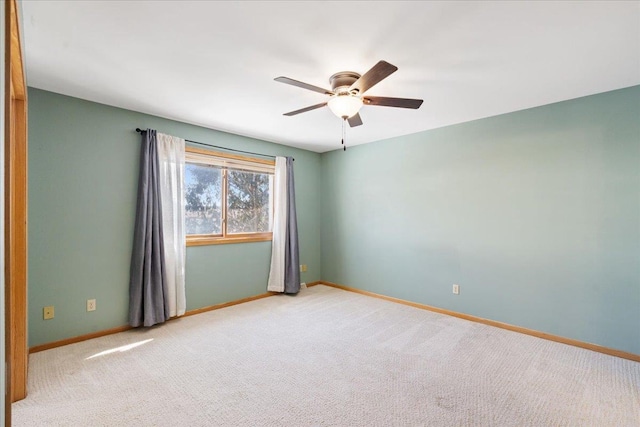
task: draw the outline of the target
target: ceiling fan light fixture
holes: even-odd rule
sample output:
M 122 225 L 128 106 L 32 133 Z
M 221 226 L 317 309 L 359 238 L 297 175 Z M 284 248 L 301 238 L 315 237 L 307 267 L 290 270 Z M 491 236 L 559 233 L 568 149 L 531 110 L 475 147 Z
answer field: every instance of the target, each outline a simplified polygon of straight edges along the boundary
M 350 118 L 357 114 L 363 105 L 363 101 L 362 98 L 347 93 L 341 94 L 333 95 L 328 102 L 328 106 L 333 113 L 338 117 L 344 119 Z

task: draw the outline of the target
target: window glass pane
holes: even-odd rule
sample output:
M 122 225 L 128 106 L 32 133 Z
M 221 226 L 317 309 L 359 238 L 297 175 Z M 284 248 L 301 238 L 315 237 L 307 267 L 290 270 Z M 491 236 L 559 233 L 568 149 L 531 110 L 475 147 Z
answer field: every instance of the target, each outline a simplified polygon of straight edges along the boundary
M 211 166 L 188 163 L 185 166 L 185 216 L 186 234 L 222 234 L 222 178 L 221 169 Z
M 227 220 L 227 233 L 236 233 L 267 232 L 271 231 L 271 185 L 272 175 L 263 173 L 246 172 L 235 170 L 228 170 Z

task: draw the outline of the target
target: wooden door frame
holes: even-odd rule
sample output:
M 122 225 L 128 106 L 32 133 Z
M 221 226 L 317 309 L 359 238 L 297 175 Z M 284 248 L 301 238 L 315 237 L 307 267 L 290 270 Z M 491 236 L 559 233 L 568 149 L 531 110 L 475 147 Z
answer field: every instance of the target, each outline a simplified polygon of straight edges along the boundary
M 27 335 L 27 163 L 27 90 L 23 61 L 18 5 L 16 0 L 6 0 L 5 5 L 5 131 L 5 293 L 5 346 L 6 374 L 5 422 L 10 426 L 11 416 L 11 403 L 26 397 L 28 352 Z

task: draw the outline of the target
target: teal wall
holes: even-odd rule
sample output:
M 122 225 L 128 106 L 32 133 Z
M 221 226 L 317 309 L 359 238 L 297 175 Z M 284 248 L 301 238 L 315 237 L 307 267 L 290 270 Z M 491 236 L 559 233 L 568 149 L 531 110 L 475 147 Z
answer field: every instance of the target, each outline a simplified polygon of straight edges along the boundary
M 132 129 L 148 127 L 190 139 L 259 152 L 294 156 L 302 263 L 310 265 L 302 281 L 324 280 L 640 354 L 640 90 L 639 86 L 355 147 L 322 155 L 33 89 L 29 90 L 29 342 L 31 346 L 122 325 L 127 319 L 129 262 L 135 207 L 139 137 Z M 270 255 L 270 242 L 187 248 L 187 309 L 193 309 L 265 292 Z M 55 320 L 41 320 L 44 305 L 56 306 Z M 88 298 L 97 298 L 98 311 L 87 314 L 85 305 Z M 460 284 L 460 296 L 451 294 L 452 283 Z
M 135 212 L 140 137 L 135 128 L 152 128 L 162 132 L 201 142 L 268 154 L 294 156 L 301 263 L 308 264 L 308 271 L 302 274 L 302 280 L 308 282 L 320 280 L 319 188 L 321 156 L 316 153 L 203 128 L 30 88 L 29 99 L 29 346 L 37 345 L 127 324 L 129 268 Z M 186 268 L 187 310 L 265 293 L 271 250 L 270 242 L 188 247 Z M 42 308 L 48 305 L 55 305 L 55 319 L 42 320 Z M 86 312 L 86 299 L 97 299 L 97 311 Z
M 640 355 L 640 86 L 629 88 L 359 146 L 322 155 L 322 279 L 328 281 L 635 353 Z M 452 295 L 453 284 L 460 284 L 460 296 Z

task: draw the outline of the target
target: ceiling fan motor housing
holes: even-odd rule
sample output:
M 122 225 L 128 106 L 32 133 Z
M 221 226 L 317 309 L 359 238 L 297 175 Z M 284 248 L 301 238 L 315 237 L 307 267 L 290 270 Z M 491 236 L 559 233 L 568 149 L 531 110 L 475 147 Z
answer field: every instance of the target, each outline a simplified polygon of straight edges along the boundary
M 331 86 L 333 92 L 337 94 L 348 92 L 349 87 L 358 80 L 361 76 L 360 74 L 355 72 L 349 71 L 344 71 L 333 74 L 329 79 Z

